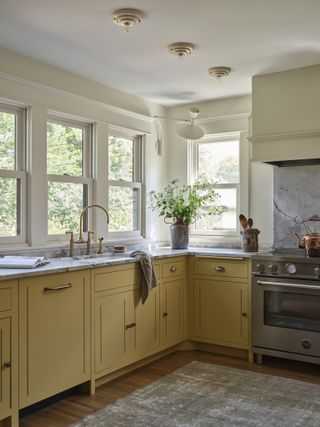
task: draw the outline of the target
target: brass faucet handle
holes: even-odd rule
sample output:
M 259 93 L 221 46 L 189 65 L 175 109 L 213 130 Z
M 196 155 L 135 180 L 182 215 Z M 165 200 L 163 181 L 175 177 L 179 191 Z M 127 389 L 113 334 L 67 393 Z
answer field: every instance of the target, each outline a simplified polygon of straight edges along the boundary
M 69 256 L 72 257 L 73 257 L 74 253 L 74 235 L 73 231 L 66 231 L 66 234 L 70 234 L 70 241 L 69 246 L 70 244 L 70 249 Z
M 90 255 L 91 240 L 91 236 L 95 235 L 94 234 L 94 232 L 92 231 L 87 231 L 87 255 Z
M 102 254 L 103 252 L 103 242 L 104 238 L 103 237 L 99 237 L 98 239 L 99 243 L 98 254 Z
M 69 234 L 70 234 L 70 241 L 74 240 L 74 232 L 72 231 L 67 231 L 64 233 Z

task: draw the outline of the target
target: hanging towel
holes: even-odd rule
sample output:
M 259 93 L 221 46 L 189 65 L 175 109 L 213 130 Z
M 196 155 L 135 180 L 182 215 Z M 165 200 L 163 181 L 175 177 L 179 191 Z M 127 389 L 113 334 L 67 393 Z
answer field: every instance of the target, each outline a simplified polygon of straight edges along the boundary
M 131 257 L 138 258 L 142 272 L 141 291 L 141 298 L 143 305 L 146 300 L 152 288 L 156 287 L 157 283 L 154 269 L 152 256 L 144 251 L 138 250 L 131 253 Z

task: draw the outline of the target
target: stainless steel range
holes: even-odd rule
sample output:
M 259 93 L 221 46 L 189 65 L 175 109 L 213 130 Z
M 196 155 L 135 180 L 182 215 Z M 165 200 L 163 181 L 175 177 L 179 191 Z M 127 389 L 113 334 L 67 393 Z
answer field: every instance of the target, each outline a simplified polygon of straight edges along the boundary
M 252 261 L 252 350 L 256 356 L 257 363 L 262 363 L 262 355 L 268 355 L 310 362 L 320 364 L 320 258 L 305 258 L 303 253 L 294 252 L 290 253 L 282 252 L 276 253 L 267 253 L 255 256 Z

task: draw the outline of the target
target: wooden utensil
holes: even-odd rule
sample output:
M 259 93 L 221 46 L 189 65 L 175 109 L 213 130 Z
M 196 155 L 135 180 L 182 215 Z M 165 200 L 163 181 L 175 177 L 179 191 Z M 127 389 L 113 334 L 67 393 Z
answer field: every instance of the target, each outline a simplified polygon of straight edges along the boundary
M 249 218 L 248 221 L 249 228 L 251 229 L 253 225 L 253 219 L 251 218 Z
M 248 228 L 248 221 L 246 217 L 244 216 L 246 215 L 240 214 L 239 216 L 239 220 L 243 228 L 246 229 Z

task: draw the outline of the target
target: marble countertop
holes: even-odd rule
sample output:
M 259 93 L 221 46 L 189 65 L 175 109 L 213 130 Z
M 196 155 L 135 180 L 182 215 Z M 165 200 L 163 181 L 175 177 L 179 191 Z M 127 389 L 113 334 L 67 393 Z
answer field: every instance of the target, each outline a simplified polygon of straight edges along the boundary
M 130 257 L 130 252 L 122 254 L 105 254 L 93 256 L 88 258 L 84 257 L 75 257 L 51 258 L 49 263 L 34 269 L 0 269 L 0 280 L 18 279 L 23 277 L 36 276 L 47 274 L 52 274 L 91 268 L 95 268 L 113 265 L 116 265 L 139 262 L 136 258 Z M 190 255 L 223 257 L 242 258 L 250 258 L 258 253 L 252 252 L 244 252 L 239 249 L 209 248 L 192 247 L 188 249 L 174 250 L 169 247 L 163 247 L 148 251 L 155 259 L 161 259 L 178 256 Z

